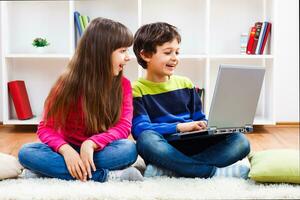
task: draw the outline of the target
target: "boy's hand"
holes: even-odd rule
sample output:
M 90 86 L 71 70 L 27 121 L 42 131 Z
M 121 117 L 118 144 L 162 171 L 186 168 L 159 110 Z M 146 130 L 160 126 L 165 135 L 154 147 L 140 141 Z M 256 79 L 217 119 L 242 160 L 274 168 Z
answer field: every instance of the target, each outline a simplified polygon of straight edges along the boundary
M 191 122 L 181 123 L 177 124 L 177 129 L 179 132 L 183 132 L 194 131 L 205 129 L 207 126 L 206 122 L 204 121 L 195 121 Z
M 63 155 L 68 170 L 72 177 L 82 181 L 86 181 L 87 172 L 85 167 L 78 153 L 68 144 L 65 144 L 61 146 L 58 151 L 61 155 Z
M 94 148 L 95 150 L 97 147 L 97 145 L 91 140 L 87 140 L 82 143 L 80 151 L 80 156 L 87 170 L 88 175 L 91 180 L 92 176 L 91 169 L 94 171 L 96 171 L 96 168 L 93 159 Z

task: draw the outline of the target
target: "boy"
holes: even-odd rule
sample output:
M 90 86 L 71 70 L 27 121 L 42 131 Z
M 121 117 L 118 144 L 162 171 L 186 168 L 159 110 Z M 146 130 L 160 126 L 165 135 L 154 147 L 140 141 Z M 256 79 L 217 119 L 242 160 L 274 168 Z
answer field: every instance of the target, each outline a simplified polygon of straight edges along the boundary
M 172 142 L 168 142 L 165 138 L 168 134 L 205 129 L 207 121 L 203 112 L 200 98 L 195 89 L 191 81 L 187 78 L 173 75 L 176 67 L 179 61 L 178 55 L 181 38 L 175 27 L 167 23 L 154 23 L 144 25 L 138 29 L 134 37 L 134 44 L 133 48 L 138 62 L 146 71 L 146 76 L 133 83 L 134 109 L 133 125 L 132 129 L 133 135 L 137 143 L 138 152 L 148 165 L 147 166 L 144 176 L 148 177 L 160 175 L 165 175 L 189 177 L 201 177 L 206 178 L 214 176 L 230 176 L 247 178 L 249 167 L 242 165 L 231 165 L 249 154 L 250 148 L 249 143 L 245 136 L 241 133 L 236 133 L 225 135 L 206 138 Z

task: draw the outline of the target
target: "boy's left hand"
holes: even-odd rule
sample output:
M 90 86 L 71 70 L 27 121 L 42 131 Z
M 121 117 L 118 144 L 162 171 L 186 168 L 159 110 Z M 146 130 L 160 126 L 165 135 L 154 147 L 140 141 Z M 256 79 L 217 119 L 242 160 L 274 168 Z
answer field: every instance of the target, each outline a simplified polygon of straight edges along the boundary
M 96 171 L 96 168 L 93 159 L 94 148 L 95 149 L 97 145 L 91 140 L 87 140 L 82 143 L 80 151 L 80 156 L 87 170 L 87 171 L 89 178 L 92 178 L 91 168 L 92 169 L 94 170 L 92 171 Z

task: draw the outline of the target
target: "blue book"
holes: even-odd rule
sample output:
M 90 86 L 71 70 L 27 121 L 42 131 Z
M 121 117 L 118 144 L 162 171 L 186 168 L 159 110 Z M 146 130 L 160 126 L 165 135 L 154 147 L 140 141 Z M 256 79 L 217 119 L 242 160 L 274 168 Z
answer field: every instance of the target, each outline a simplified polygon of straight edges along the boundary
M 76 11 L 74 13 L 75 26 L 76 25 L 78 31 L 80 36 L 82 36 L 82 33 L 83 31 L 80 24 L 80 13 Z
M 266 34 L 267 26 L 268 25 L 266 21 L 264 22 L 263 23 L 261 33 L 261 35 L 260 35 L 256 50 L 256 53 L 254 54 L 260 54 L 260 53 L 262 46 L 265 35 Z

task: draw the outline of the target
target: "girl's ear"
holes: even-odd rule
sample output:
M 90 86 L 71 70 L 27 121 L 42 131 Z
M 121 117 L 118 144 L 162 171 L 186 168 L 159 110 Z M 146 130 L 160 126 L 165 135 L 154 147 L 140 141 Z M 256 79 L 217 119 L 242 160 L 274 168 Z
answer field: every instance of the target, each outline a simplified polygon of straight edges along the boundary
M 148 53 L 143 50 L 141 50 L 140 53 L 140 55 L 145 62 L 149 62 L 152 56 L 152 54 L 150 53 Z

